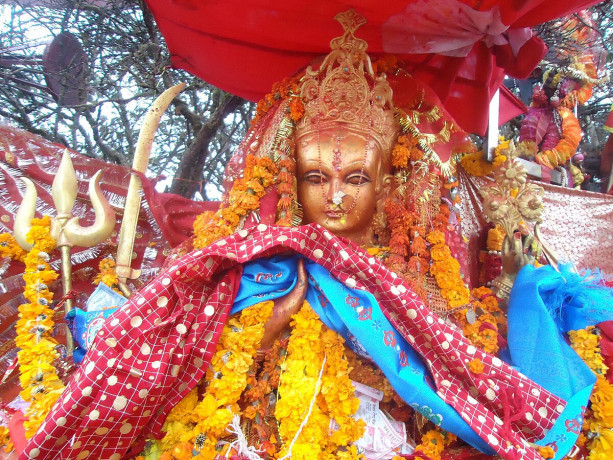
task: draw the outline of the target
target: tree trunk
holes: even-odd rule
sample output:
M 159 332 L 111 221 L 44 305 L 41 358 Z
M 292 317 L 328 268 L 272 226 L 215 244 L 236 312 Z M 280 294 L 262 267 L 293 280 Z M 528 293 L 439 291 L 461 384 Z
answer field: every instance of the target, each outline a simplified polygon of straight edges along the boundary
M 224 95 L 221 100 L 217 110 L 208 121 L 203 124 L 197 133 L 193 141 L 184 154 L 181 160 L 172 184 L 170 188 L 170 192 L 188 198 L 192 198 L 201 187 L 203 175 L 203 167 L 206 159 L 209 153 L 209 144 L 215 137 L 226 116 L 236 110 L 238 106 L 245 100 L 237 96 L 229 95 Z

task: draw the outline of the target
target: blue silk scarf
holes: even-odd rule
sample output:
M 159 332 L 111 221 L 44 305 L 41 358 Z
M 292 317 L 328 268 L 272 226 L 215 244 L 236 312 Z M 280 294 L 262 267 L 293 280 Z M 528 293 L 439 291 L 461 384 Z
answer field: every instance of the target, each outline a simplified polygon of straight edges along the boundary
M 307 300 L 326 326 L 341 334 L 353 351 L 374 361 L 384 373 L 398 394 L 414 409 L 442 428 L 455 434 L 471 445 L 490 455 L 495 453 L 473 430 L 450 405 L 446 404 L 437 394 L 431 377 L 420 357 L 387 320 L 374 297 L 368 292 L 349 288 L 332 277 L 326 269 L 304 258 L 308 279 Z M 530 284 L 535 277 L 528 275 L 519 277 L 513 290 L 513 300 L 509 312 L 509 348 L 506 354 L 514 359 L 511 363 L 527 376 L 548 389 L 552 381 L 546 377 L 550 369 L 570 363 L 575 371 L 563 382 L 556 380 L 551 391 L 569 403 L 545 438 L 537 444 L 550 445 L 557 451 L 556 459 L 563 457 L 575 442 L 581 425 L 582 408 L 586 405 L 595 379 L 592 373 L 564 341 L 555 322 L 539 297 L 539 291 Z M 258 302 L 279 298 L 291 291 L 296 284 L 298 255 L 257 259 L 245 265 L 239 289 L 231 313 L 235 313 Z M 536 314 L 539 334 L 525 335 L 520 333 L 523 324 L 532 323 Z M 549 357 L 546 350 L 551 350 L 553 343 L 563 352 Z M 544 273 L 542 280 L 551 279 L 552 273 Z M 537 361 L 536 357 L 546 359 L 547 365 Z M 511 323 L 520 324 L 516 328 Z

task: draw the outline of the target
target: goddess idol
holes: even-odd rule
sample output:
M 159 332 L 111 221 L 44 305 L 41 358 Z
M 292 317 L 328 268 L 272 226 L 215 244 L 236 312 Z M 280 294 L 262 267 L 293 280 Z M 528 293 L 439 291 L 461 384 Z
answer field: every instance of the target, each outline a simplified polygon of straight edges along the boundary
M 482 451 L 509 459 L 540 459 L 539 446 L 553 443 L 559 459 L 573 446 L 577 433 L 567 428 L 579 420 L 593 384 L 589 371 L 560 377 L 554 392 L 540 384 L 545 370 L 530 364 L 554 342 L 563 350 L 569 347 L 555 333 L 551 341 L 520 344 L 533 353 L 518 353 L 511 342 L 508 362 L 490 354 L 498 349 L 498 320 L 503 315 L 485 289 L 472 296 L 460 275 L 461 250 L 454 204 L 453 157 L 471 147 L 465 136 L 410 76 L 394 72 L 393 62 L 370 62 L 366 43 L 353 35 L 364 19 L 350 12 L 338 16 L 346 32 L 331 41 L 331 51 L 319 65 L 280 85 L 258 106 L 256 120 L 225 172 L 227 192 L 216 214 L 200 216 L 196 224 L 196 250 L 170 260 L 165 270 L 108 319 L 66 389 L 20 458 L 41 459 L 129 458 L 142 451 L 148 439 L 157 439 L 169 458 L 213 458 L 239 451 L 247 458 L 358 458 L 354 443 L 363 435 L 364 423 L 354 417 L 358 404 L 350 378 L 358 366 L 384 375 L 399 398 L 440 427 Z M 491 333 L 476 346 L 452 320 L 456 314 L 466 316 L 478 300 L 491 320 Z M 564 351 L 569 368 L 586 368 L 578 357 Z M 394 95 L 390 82 L 400 80 L 406 85 Z

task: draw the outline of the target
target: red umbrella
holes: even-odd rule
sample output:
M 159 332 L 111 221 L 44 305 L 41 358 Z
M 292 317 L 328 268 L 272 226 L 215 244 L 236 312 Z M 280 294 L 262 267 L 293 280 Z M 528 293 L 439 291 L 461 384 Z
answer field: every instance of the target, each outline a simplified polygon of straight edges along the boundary
M 314 57 L 328 53 L 330 39 L 342 34 L 342 29 L 332 18 L 340 12 L 353 8 L 369 22 L 355 33 L 369 43 L 369 52 L 373 54 L 394 53 L 405 63 L 404 67 L 433 88 L 449 112 L 466 131 L 484 133 L 487 125 L 487 108 L 492 95 L 501 84 L 505 74 L 518 78 L 526 78 L 544 55 L 546 48 L 541 40 L 531 35 L 530 27 L 593 5 L 598 0 L 484 0 L 480 1 L 434 0 L 427 1 L 393 0 L 375 2 L 367 0 L 284 1 L 278 0 L 229 0 L 204 2 L 200 0 L 146 0 L 169 46 L 174 66 L 182 68 L 223 89 L 253 101 L 258 100 L 269 91 L 273 83 L 293 74 L 310 63 Z

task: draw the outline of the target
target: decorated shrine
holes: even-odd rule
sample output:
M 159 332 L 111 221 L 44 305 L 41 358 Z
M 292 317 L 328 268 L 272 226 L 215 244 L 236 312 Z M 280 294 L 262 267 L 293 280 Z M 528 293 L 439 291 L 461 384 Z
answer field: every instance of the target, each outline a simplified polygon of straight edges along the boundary
M 604 459 L 613 457 L 612 383 L 613 327 L 612 195 L 581 191 L 581 160 L 576 154 L 582 135 L 574 110 L 609 79 L 599 68 L 595 52 L 570 57 L 569 67 L 546 65 L 516 139 L 499 138 L 498 124 L 521 113 L 522 104 L 507 90 L 499 91 L 505 75 L 527 78 L 547 49 L 530 27 L 589 6 L 592 2 L 542 0 L 515 5 L 497 2 L 468 3 L 453 1 L 323 4 L 273 2 L 264 8 L 231 1 L 220 4 L 148 0 L 177 65 L 229 91 L 258 102 L 249 131 L 224 169 L 224 194 L 220 202 L 197 202 L 158 192 L 145 174 L 158 122 L 182 85 L 169 89 L 154 102 L 145 119 L 132 169 L 94 160 L 10 126 L 0 126 L 1 222 L 0 337 L 0 438 L 7 458 L 32 459 L 440 459 Z M 565 180 L 546 184 L 554 172 Z M 590 30 L 577 28 L 577 41 Z

